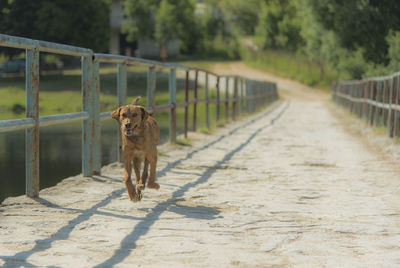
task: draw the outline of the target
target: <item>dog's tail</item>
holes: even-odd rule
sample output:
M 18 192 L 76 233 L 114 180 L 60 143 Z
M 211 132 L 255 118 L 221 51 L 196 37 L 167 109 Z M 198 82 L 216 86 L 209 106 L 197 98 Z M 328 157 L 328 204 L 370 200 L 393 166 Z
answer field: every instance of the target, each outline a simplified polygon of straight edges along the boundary
M 137 98 L 132 101 L 131 105 L 137 105 L 137 104 L 139 101 L 141 97 L 139 95 Z

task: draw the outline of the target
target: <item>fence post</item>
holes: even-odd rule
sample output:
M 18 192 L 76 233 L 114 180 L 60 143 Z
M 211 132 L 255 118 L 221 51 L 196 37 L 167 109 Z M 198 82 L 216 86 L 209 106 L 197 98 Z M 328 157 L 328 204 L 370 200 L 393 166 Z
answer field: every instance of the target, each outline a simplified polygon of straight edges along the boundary
M 169 119 L 169 132 L 170 142 L 175 143 L 176 141 L 176 71 L 175 67 L 170 69 L 169 78 L 169 102 L 171 106 L 170 110 Z
M 368 122 L 372 127 L 373 123 L 375 109 L 375 106 L 371 103 L 369 105 L 368 118 Z M 369 98 L 372 102 L 374 100 L 375 96 L 375 83 L 374 81 L 370 81 L 369 94 Z
M 229 119 L 229 78 L 230 77 L 226 76 L 225 81 L 226 81 L 225 94 L 225 119 L 227 123 Z
M 205 88 L 206 108 L 206 125 L 208 129 L 210 129 L 210 125 L 209 112 L 209 84 L 208 73 L 205 73 Z
M 39 181 L 39 47 L 26 50 L 26 118 L 31 118 L 36 122 L 33 128 L 26 129 L 26 140 L 25 144 L 26 148 L 26 195 L 30 197 L 38 197 L 40 188 Z
M 387 134 L 389 137 L 393 137 L 394 121 L 394 114 L 392 110 L 392 106 L 394 97 L 394 91 L 393 93 L 394 87 L 394 77 L 392 77 L 390 81 L 390 86 L 389 91 L 390 89 L 389 96 L 389 106 L 387 122 Z
M 147 75 L 147 102 L 146 104 L 147 108 L 150 108 L 153 115 L 155 114 L 155 110 L 154 109 L 155 105 L 155 101 L 156 81 L 156 71 L 155 66 L 151 66 L 148 68 Z
M 251 113 L 254 113 L 255 109 L 255 96 L 254 87 L 255 89 L 254 82 L 252 81 L 250 81 L 250 86 L 251 84 L 250 88 L 251 104 Z
M 87 112 L 89 116 L 89 118 L 83 121 L 82 126 L 82 166 L 82 170 L 83 176 L 89 176 L 93 175 L 94 168 L 93 163 L 94 129 L 94 110 L 93 87 L 93 64 L 92 55 L 82 56 L 82 95 L 83 110 Z
M 93 108 L 92 106 L 93 112 L 93 146 L 92 150 L 93 166 L 93 175 L 100 175 L 101 171 L 101 135 L 100 112 L 100 100 L 99 102 L 100 87 L 99 61 L 94 57 L 92 57 L 93 61 L 93 72 L 92 81 L 93 83 L 92 88 Z
M 376 107 L 375 112 L 375 126 L 378 127 L 380 126 L 381 122 L 381 115 L 382 109 L 380 107 Z M 381 102 L 382 90 L 381 81 L 377 81 L 377 88 L 376 101 Z
M 399 137 L 400 137 L 400 112 L 398 111 L 396 111 L 394 117 L 394 136 Z M 395 104 L 398 105 L 400 104 L 400 76 L 398 76 L 397 75 L 396 80 L 395 93 L 396 91 L 395 98 Z
M 241 114 L 243 114 L 245 110 L 244 109 L 244 95 L 245 97 L 244 92 L 244 79 L 242 78 L 240 78 L 240 96 L 241 110 Z
M 253 87 L 252 82 L 251 80 L 247 80 L 247 86 L 246 84 L 247 91 L 246 95 L 247 99 L 247 103 L 248 113 L 253 113 Z
M 236 75 L 234 78 L 234 91 L 232 107 L 232 119 L 235 120 L 236 120 L 237 111 L 238 95 L 238 80 Z
M 184 137 L 187 138 L 188 126 L 188 110 L 189 92 L 189 70 L 186 71 L 185 88 L 185 100 L 186 104 L 184 108 Z
M 216 95 L 216 120 L 219 121 L 220 119 L 220 76 L 217 77 L 216 92 L 217 90 Z
M 127 66 L 125 62 L 123 63 L 118 63 L 117 67 L 118 71 L 117 76 L 117 87 L 118 103 L 118 107 L 126 105 L 127 91 Z M 118 160 L 121 164 L 123 162 L 122 147 L 121 135 L 120 128 L 118 128 Z
M 198 70 L 196 70 L 195 73 L 195 77 L 194 94 L 194 101 L 195 101 L 193 105 L 193 124 L 192 129 L 195 133 L 196 129 L 197 121 L 197 111 L 198 93 Z
M 363 97 L 363 93 L 364 83 L 363 83 L 358 85 L 358 92 L 357 96 L 359 100 L 360 99 Z M 358 114 L 359 118 L 362 118 L 362 114 L 363 104 L 364 103 L 358 102 Z

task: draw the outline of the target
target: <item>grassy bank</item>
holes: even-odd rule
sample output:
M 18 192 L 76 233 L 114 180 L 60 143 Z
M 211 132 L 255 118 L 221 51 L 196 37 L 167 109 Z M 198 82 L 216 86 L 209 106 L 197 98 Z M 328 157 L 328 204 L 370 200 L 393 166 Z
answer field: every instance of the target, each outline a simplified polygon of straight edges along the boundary
M 269 50 L 263 51 L 242 50 L 242 58 L 246 65 L 259 69 L 287 78 L 299 81 L 307 85 L 320 88 L 327 90 L 330 90 L 332 81 L 336 80 L 337 76 L 336 72 L 330 68 L 327 64 L 323 63 L 319 64 L 313 61 L 309 60 L 304 56 L 284 51 Z
M 40 91 L 39 110 L 40 116 L 56 114 L 78 112 L 82 110 L 81 75 L 80 70 L 68 70 L 57 74 L 44 73 L 40 78 Z M 25 118 L 25 77 L 4 77 L 0 79 L 0 120 Z M 100 108 L 101 112 L 111 111 L 117 107 L 117 82 L 116 68 L 110 68 L 106 67 L 101 69 L 100 84 Z M 146 69 L 133 67 L 129 69 L 127 81 L 128 86 L 127 95 L 127 104 L 137 96 L 142 96 L 141 105 L 146 104 L 146 90 L 147 76 Z M 161 70 L 157 73 L 156 90 L 156 105 L 166 104 L 169 102 L 168 81 L 168 74 Z M 184 102 L 184 90 L 185 84 L 184 77 L 184 73 L 178 73 L 177 82 L 177 102 Z M 201 103 L 197 105 L 197 116 L 198 128 L 205 127 L 205 104 Z M 206 61 L 198 62 L 199 61 L 183 62 L 183 64 L 209 69 L 215 63 Z M 178 131 L 183 130 L 184 108 L 177 108 L 177 117 Z M 168 111 L 156 113 L 157 119 L 161 125 L 168 126 Z M 215 105 L 210 105 L 210 118 L 213 126 L 217 125 L 215 121 L 216 117 Z M 198 93 L 200 99 L 205 98 L 205 90 L 203 86 L 199 85 Z M 191 130 L 193 114 L 193 104 L 189 108 L 189 125 Z M 193 98 L 194 81 L 190 80 L 190 98 Z M 215 98 L 215 93 L 211 88 L 210 93 L 210 99 Z M 221 107 L 221 118 L 224 118 L 222 105 Z

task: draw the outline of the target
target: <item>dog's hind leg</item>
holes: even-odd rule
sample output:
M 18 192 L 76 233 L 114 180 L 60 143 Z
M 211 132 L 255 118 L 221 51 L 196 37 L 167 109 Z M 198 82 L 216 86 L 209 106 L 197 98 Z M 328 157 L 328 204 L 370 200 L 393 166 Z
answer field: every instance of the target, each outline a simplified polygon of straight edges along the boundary
M 140 187 L 141 190 L 144 190 L 145 188 L 146 183 L 148 176 L 149 161 L 146 158 L 144 161 L 144 165 L 143 172 L 141 177 L 141 181 L 138 182 L 140 183 L 136 186 L 139 187 Z
M 131 177 L 132 169 L 132 164 L 130 160 L 125 160 L 124 163 L 124 175 L 125 185 L 129 196 L 131 201 L 135 202 L 138 201 L 138 197 L 136 196 L 136 192 L 135 187 L 132 183 Z
M 141 188 L 140 183 L 140 171 L 141 161 L 140 159 L 135 157 L 133 160 L 133 167 L 135 172 L 136 182 L 136 194 L 138 195 L 138 199 L 141 200 L 142 198 Z
M 150 163 L 150 175 L 148 184 L 148 188 L 158 189 L 160 188 L 159 184 L 155 183 L 156 168 L 157 160 L 157 156 L 155 156 Z

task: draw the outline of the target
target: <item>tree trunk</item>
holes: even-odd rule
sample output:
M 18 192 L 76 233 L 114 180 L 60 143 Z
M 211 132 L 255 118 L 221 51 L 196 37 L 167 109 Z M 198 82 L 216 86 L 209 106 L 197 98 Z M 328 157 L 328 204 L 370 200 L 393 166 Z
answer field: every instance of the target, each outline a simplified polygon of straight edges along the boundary
M 160 52 L 160 57 L 162 61 L 165 61 L 167 58 L 168 57 L 166 44 L 162 44 L 164 45 L 161 45 Z

